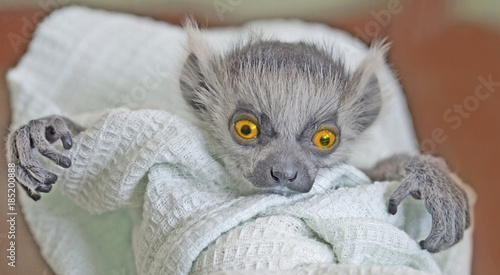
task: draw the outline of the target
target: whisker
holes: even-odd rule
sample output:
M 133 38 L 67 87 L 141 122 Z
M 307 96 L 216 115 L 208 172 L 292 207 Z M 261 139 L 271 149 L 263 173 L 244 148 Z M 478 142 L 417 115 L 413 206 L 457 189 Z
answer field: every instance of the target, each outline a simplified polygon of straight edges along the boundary
M 318 173 L 317 177 L 321 177 L 329 181 L 330 182 L 334 181 L 333 180 L 323 175 L 319 175 Z
M 229 198 L 235 189 L 233 188 L 229 194 L 224 201 L 225 204 L 226 202 Z
M 332 198 L 327 190 L 327 189 L 320 185 L 318 186 L 322 188 L 323 188 L 323 189 L 328 197 L 329 197 L 330 200 L 332 205 L 334 204 L 334 202 Z

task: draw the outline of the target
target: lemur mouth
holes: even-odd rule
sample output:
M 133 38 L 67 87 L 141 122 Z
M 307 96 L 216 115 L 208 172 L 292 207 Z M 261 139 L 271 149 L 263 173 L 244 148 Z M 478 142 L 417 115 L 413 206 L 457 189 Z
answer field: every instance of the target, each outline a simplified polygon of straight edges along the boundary
M 257 188 L 259 193 L 263 193 L 276 194 L 284 196 L 292 196 L 294 195 L 308 193 L 312 188 L 312 183 L 310 184 L 301 184 L 297 183 L 297 185 L 282 184 L 271 186 L 259 186 L 251 182 L 253 186 Z M 306 186 L 310 186 L 308 188 L 304 187 Z
M 278 187 L 264 188 L 260 187 L 264 192 L 268 193 L 281 195 L 286 197 L 295 195 L 297 194 L 306 193 L 308 192 L 300 192 L 298 191 L 292 190 L 285 186 L 276 186 Z
M 311 181 L 309 176 L 306 177 L 297 173 L 290 175 L 288 180 L 279 179 L 270 172 L 267 176 L 263 176 L 258 172 L 257 176 L 253 175 L 249 177 L 245 177 L 249 182 L 252 185 L 260 191 L 257 192 L 264 193 L 271 193 L 286 196 L 303 193 L 307 193 L 311 190 L 313 185 L 313 181 Z

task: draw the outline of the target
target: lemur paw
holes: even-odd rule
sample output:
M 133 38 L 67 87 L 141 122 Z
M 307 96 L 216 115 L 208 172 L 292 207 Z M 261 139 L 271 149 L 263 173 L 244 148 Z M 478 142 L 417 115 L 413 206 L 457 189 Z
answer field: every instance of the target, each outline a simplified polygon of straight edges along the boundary
M 7 142 L 7 158 L 8 162 L 15 164 L 15 176 L 17 180 L 27 192 L 30 197 L 35 201 L 41 198 L 40 192 L 47 193 L 52 189 L 52 186 L 58 179 L 57 175 L 43 168 L 32 150 L 35 149 L 42 155 L 49 159 L 61 167 L 67 168 L 71 166 L 71 160 L 63 155 L 50 144 L 60 139 L 65 150 L 72 148 L 72 140 L 70 131 L 63 117 L 55 116 L 30 121 L 27 125 L 24 125 L 9 134 Z
M 397 206 L 402 202 L 404 198 L 410 195 L 417 199 L 424 199 L 426 208 L 432 216 L 432 228 L 428 237 L 419 243 L 422 249 L 426 249 L 430 252 L 435 253 L 448 248 L 460 241 L 463 237 L 464 231 L 470 226 L 470 217 L 468 200 L 465 192 L 452 179 L 445 163 L 440 159 L 429 156 L 416 156 L 409 161 L 406 167 L 406 177 L 402 180 L 401 184 L 390 197 L 388 209 L 391 214 L 397 213 Z

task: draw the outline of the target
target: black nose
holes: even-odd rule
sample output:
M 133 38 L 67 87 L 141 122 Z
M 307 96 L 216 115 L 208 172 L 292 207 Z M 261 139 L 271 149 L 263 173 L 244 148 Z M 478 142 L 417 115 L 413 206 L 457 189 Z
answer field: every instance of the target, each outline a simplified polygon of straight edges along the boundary
M 271 168 L 270 175 L 273 180 L 279 183 L 290 183 L 296 180 L 298 175 L 298 172 L 294 170 L 288 169 L 282 171 L 278 169 L 278 170 Z

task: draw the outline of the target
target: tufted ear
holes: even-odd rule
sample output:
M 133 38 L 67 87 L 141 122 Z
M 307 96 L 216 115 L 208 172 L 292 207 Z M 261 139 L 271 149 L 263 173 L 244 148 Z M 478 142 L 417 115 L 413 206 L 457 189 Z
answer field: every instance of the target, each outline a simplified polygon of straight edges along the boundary
M 204 71 L 208 70 L 207 65 L 208 61 L 212 54 L 209 46 L 203 39 L 200 31 L 195 21 L 191 18 L 187 18 L 183 25 L 187 34 L 188 50 L 189 54 L 182 69 L 180 77 L 180 86 L 182 94 L 188 104 L 198 111 L 203 111 L 207 109 L 202 100 L 204 99 L 209 91 Z
M 357 68 L 352 76 L 350 90 L 345 99 L 345 107 L 350 109 L 348 112 L 351 117 L 352 123 L 356 132 L 361 133 L 374 122 L 381 110 L 382 102 L 381 88 L 376 74 L 378 70 L 382 69 L 385 63 L 385 55 L 388 49 L 388 45 L 383 42 L 376 42 L 370 49 L 367 55 Z
M 184 99 L 186 100 L 186 102 L 196 110 L 201 110 L 205 111 L 206 107 L 200 99 L 201 93 L 208 93 L 208 88 L 205 82 L 205 79 L 202 73 L 199 65 L 199 61 L 197 57 L 194 53 L 190 53 L 184 65 L 181 73 L 180 82 L 181 91 Z

